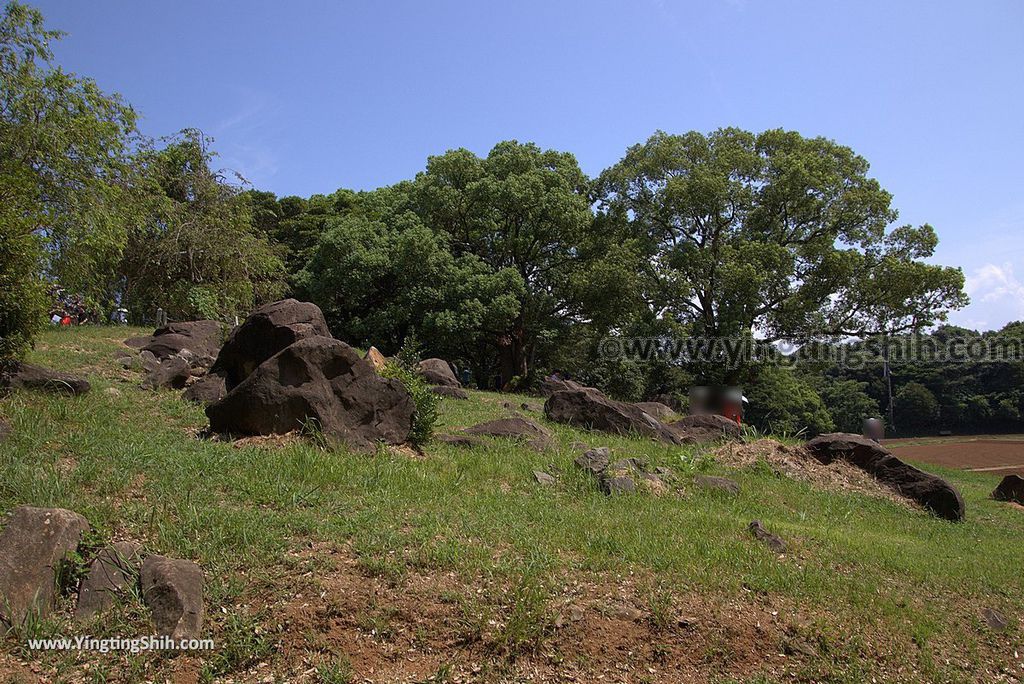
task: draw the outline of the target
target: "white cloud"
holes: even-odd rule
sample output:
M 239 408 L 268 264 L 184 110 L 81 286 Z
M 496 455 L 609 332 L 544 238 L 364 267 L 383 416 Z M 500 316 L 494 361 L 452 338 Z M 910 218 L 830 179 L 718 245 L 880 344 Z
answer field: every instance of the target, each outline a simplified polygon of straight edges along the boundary
M 966 276 L 965 289 L 971 299 L 970 305 L 960 312 L 955 312 L 949 317 L 952 323 L 976 330 L 997 329 L 1011 321 L 1024 319 L 1024 285 L 1015 274 L 1013 265 L 1007 261 L 1002 264 L 987 263 L 975 269 Z

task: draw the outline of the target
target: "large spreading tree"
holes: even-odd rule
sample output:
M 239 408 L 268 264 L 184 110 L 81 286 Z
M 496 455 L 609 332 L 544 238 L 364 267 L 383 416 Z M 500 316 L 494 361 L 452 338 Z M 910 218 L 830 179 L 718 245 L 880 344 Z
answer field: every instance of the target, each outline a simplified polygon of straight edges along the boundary
M 0 23 L 0 361 L 19 357 L 26 349 L 45 314 L 44 276 L 54 276 L 95 301 L 105 296 L 111 267 L 117 260 L 133 215 L 130 154 L 136 119 L 134 111 L 117 96 L 103 93 L 92 80 L 75 76 L 54 65 L 51 44 L 62 34 L 45 28 L 40 12 L 17 2 L 6 4 Z

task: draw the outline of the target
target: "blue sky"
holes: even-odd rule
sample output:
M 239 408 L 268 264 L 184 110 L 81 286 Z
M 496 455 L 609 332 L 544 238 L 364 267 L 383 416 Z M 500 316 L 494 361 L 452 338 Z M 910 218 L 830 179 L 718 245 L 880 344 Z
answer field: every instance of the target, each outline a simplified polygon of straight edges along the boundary
M 1024 316 L 1024 2 L 762 1 L 671 2 L 667 0 L 552 2 L 339 2 L 139 2 L 39 0 L 50 25 L 70 33 L 56 48 L 59 63 L 123 95 L 141 112 L 143 132 L 158 137 L 192 125 L 215 137 L 222 165 L 239 171 L 259 188 L 306 196 L 343 187 L 367 189 L 409 178 L 423 168 L 427 156 L 462 146 L 484 155 L 498 140 L 515 139 L 573 152 L 586 172 L 594 176 L 656 130 L 681 132 L 733 125 L 756 131 L 777 126 L 832 138 L 855 149 L 872 163 L 872 173 L 894 196 L 901 223 L 932 223 L 941 237 L 936 262 L 964 267 L 973 304 L 950 319 L 974 328 L 993 328 Z

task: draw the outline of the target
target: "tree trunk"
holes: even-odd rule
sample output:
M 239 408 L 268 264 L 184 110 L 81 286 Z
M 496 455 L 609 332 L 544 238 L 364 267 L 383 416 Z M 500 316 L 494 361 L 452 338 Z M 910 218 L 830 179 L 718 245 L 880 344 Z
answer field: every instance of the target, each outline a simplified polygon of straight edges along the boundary
M 499 336 L 498 343 L 501 390 L 508 389 L 510 381 L 516 376 L 525 377 L 528 371 L 526 352 L 524 341 L 525 335 L 521 321 L 517 321 L 508 333 Z

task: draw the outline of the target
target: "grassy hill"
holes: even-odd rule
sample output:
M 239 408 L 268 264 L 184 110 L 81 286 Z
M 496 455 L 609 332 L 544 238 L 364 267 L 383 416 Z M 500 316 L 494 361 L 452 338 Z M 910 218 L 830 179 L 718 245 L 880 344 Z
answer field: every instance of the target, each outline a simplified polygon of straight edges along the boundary
M 207 628 L 218 647 L 211 652 L 185 655 L 30 652 L 24 642 L 31 635 L 135 636 L 150 633 L 145 611 L 136 600 L 85 628 L 72 624 L 67 609 L 0 640 L 0 673 L 16 681 L 301 681 L 305 682 L 480 681 L 728 682 L 733 681 L 1019 681 L 1024 675 L 1021 635 L 1024 510 L 989 500 L 996 476 L 933 469 L 961 489 L 967 506 L 967 522 L 954 525 L 890 499 L 815 486 L 779 475 L 766 462 L 735 470 L 715 461 L 714 447 L 679 448 L 550 425 L 559 447 L 540 453 L 511 441 L 470 449 L 433 442 L 422 456 L 383 450 L 372 457 L 330 449 L 311 438 L 251 439 L 233 443 L 199 438 L 204 412 L 173 393 L 142 390 L 139 375 L 114 361 L 122 339 L 135 331 L 107 328 L 50 331 L 41 339 L 30 361 L 87 375 L 94 391 L 80 399 L 21 393 L 0 401 L 14 434 L 0 444 L 0 512 L 24 503 L 70 508 L 86 516 L 98 531 L 95 541 L 140 540 L 148 551 L 196 560 L 206 572 Z M 640 457 L 677 473 L 673 494 L 608 497 L 572 465 L 581 444 L 612 447 L 617 457 Z M 525 398 L 473 391 L 469 401 L 443 401 L 439 429 L 444 433 L 507 414 Z M 788 542 L 789 552 L 779 557 L 749 535 L 746 525 L 756 518 Z M 695 473 L 728 475 L 742 486 L 737 497 L 693 485 Z M 1009 619 L 1006 630 L 993 629 L 983 618 L 989 608 Z M 527 398 L 526 415 L 543 422 L 542 400 Z M 558 484 L 542 488 L 532 477 L 536 469 L 553 474 Z

